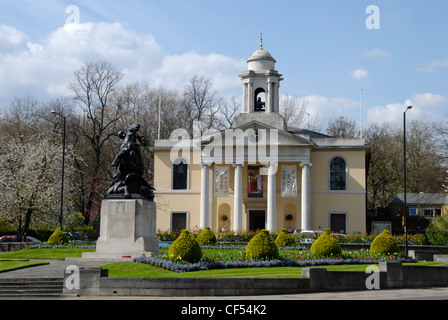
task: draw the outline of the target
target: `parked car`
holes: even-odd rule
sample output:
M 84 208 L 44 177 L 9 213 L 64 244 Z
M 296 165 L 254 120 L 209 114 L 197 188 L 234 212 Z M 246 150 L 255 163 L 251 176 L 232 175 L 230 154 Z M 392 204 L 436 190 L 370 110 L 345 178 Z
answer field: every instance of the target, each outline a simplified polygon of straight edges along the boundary
M 13 235 L 7 235 L 9 236 L 4 236 L 0 237 L 0 242 L 18 242 L 17 240 L 17 236 Z M 40 243 L 41 241 L 35 237 L 27 236 L 26 238 L 26 242 L 35 243 Z
M 300 243 L 309 244 L 314 243 L 317 238 L 322 234 L 323 234 L 323 231 L 319 230 L 304 230 L 300 229 L 294 231 L 294 236 L 299 235 L 300 235 Z

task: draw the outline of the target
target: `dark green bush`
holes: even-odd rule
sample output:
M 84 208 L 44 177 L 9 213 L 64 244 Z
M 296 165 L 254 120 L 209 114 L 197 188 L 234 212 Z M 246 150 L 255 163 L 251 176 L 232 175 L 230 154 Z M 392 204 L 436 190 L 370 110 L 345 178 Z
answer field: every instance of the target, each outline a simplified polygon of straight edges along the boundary
M 448 244 L 448 218 L 444 217 L 436 217 L 430 224 L 426 229 L 426 235 L 430 244 L 435 245 L 444 245 Z
M 279 247 L 290 246 L 294 246 L 295 244 L 295 240 L 293 236 L 287 233 L 289 232 L 284 227 L 278 235 L 275 241 L 275 244 Z
M 371 245 L 370 248 L 371 253 L 384 254 L 391 254 L 400 252 L 400 250 L 397 242 L 393 237 L 388 230 L 385 230 L 373 240 Z
M 247 245 L 246 250 L 246 256 L 251 259 L 262 260 L 275 259 L 279 257 L 278 250 L 277 246 L 270 236 L 268 230 L 263 229 L 261 232 L 254 236 Z
M 310 249 L 311 253 L 318 256 L 324 256 L 337 255 L 342 253 L 342 249 L 335 236 L 330 234 L 330 229 L 327 228 L 322 235 L 320 235 L 317 239 L 312 245 Z
M 211 228 L 207 226 L 198 236 L 197 239 L 197 243 L 198 241 L 199 245 L 215 245 L 217 242 L 216 236 L 214 234 L 210 229 Z
M 61 244 L 68 243 L 68 238 L 66 234 L 62 232 L 58 227 L 54 232 L 49 238 L 47 242 L 47 243 L 52 245 L 55 244 Z
M 172 259 L 179 260 L 183 260 L 189 262 L 195 262 L 199 261 L 202 257 L 202 251 L 199 244 L 193 236 L 188 230 L 183 230 L 179 236 L 171 245 L 168 251 L 168 257 Z

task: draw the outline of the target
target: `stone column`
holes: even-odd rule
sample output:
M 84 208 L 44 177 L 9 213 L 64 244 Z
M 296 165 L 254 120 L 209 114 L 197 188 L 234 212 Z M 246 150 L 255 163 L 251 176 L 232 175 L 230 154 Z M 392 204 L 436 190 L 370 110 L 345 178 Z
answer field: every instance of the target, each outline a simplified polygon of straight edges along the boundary
M 276 231 L 276 180 L 277 164 L 268 163 L 268 175 L 267 198 L 267 222 L 266 229 L 272 232 Z
M 312 164 L 308 162 L 304 162 L 299 165 L 302 167 L 302 176 L 301 205 L 301 217 L 302 215 L 301 228 L 304 229 L 311 229 L 311 168 Z
M 234 204 L 233 227 L 233 231 L 236 232 L 242 231 L 242 210 L 243 198 L 242 189 L 243 171 L 242 169 L 244 165 L 242 164 L 234 164 L 235 169 L 234 178 Z
M 255 112 L 254 111 L 254 94 L 253 83 L 251 82 L 249 82 L 248 86 L 249 108 L 249 113 Z
M 243 113 L 248 113 L 249 111 L 248 109 L 249 107 L 248 88 L 248 84 L 247 83 L 243 83 Z
M 265 94 L 266 101 L 265 110 L 267 113 L 271 113 L 273 111 L 272 104 L 273 102 L 271 98 L 271 83 L 269 78 L 268 77 L 266 86 L 267 90 Z
M 210 189 L 209 182 L 210 176 L 209 172 L 210 164 L 202 163 L 201 166 L 201 196 L 200 219 L 200 228 L 203 229 L 208 226 L 210 226 L 210 214 L 209 210 L 210 204 L 209 205 L 210 197 Z

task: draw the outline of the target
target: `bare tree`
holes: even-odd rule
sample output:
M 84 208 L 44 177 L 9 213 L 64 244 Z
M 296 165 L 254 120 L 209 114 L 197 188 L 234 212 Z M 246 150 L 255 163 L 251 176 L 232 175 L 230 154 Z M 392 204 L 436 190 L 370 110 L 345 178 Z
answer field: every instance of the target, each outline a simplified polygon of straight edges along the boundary
M 117 134 L 117 130 L 116 125 L 121 115 L 120 105 L 114 104 L 110 100 L 118 82 L 122 79 L 123 74 L 107 61 L 101 61 L 93 63 L 88 63 L 74 73 L 75 77 L 69 87 L 74 94 L 75 100 L 79 102 L 82 109 L 86 116 L 86 118 L 81 129 L 83 137 L 87 139 L 94 156 L 93 162 L 88 164 L 92 171 L 88 172 L 91 178 L 89 184 L 86 208 L 84 214 L 86 225 L 90 222 L 90 213 L 95 195 L 95 191 L 97 184 L 101 182 L 100 173 L 101 167 L 104 163 L 103 158 L 103 152 L 105 145 L 111 137 Z
M 284 117 L 286 121 L 289 126 L 298 127 L 302 126 L 302 127 L 306 125 L 305 118 L 307 114 L 308 101 L 304 100 L 302 101 L 296 97 L 290 95 L 286 95 L 281 99 L 280 106 L 280 114 Z
M 200 130 L 202 132 L 217 126 L 219 107 L 222 103 L 222 100 L 213 89 L 213 85 L 210 79 L 208 79 L 195 75 L 185 87 L 184 94 L 184 102 L 187 112 L 188 118 L 190 122 L 189 129 L 190 134 L 194 134 L 194 130 Z M 195 128 L 196 124 L 200 128 Z
M 355 138 L 358 136 L 359 130 L 357 130 L 357 127 L 356 122 L 345 118 L 342 116 L 338 118 L 330 121 L 326 131 L 330 135 L 339 138 Z
M 227 101 L 222 104 L 219 115 L 220 119 L 219 129 L 227 129 L 232 127 L 235 116 L 238 114 L 241 109 L 241 104 L 236 97 L 233 96 Z

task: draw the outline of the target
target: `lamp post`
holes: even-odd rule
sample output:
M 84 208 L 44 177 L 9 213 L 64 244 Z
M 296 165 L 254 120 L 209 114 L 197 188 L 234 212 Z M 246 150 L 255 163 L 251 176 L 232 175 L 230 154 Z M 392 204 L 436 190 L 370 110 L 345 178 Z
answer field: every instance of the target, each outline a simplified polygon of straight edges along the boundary
M 408 255 L 408 249 L 407 228 L 407 201 L 406 174 L 407 170 L 406 151 L 406 112 L 411 109 L 412 109 L 412 106 L 408 106 L 406 110 L 404 111 L 403 116 L 403 138 L 404 166 L 404 170 L 403 174 L 404 180 L 404 203 L 403 207 L 404 211 L 403 210 L 404 220 L 405 244 L 405 253 L 407 257 Z
M 63 122 L 63 133 L 62 142 L 63 146 L 62 169 L 62 178 L 61 187 L 60 208 L 60 214 L 59 218 L 60 228 L 62 232 L 63 218 L 63 214 L 64 194 L 64 185 L 65 165 L 65 150 L 66 130 L 66 117 L 65 117 L 61 114 L 53 110 L 52 109 L 51 113 L 58 116 L 62 118 Z

